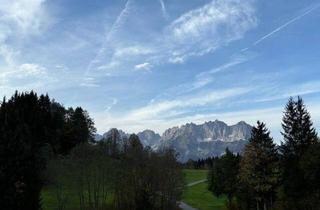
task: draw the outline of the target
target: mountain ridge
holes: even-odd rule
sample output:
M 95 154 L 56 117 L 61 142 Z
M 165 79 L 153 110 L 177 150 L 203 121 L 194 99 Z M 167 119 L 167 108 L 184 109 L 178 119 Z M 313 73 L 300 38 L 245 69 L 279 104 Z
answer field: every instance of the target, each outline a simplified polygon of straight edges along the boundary
M 243 121 L 237 123 L 232 125 L 229 125 L 222 121 L 216 120 L 214 121 L 208 121 L 201 124 L 196 124 L 192 122 L 179 126 L 172 127 L 165 130 L 162 135 L 159 134 L 150 129 L 146 129 L 137 133 L 143 145 L 148 146 L 155 150 L 169 148 L 174 149 L 179 155 L 179 161 L 186 161 L 192 159 L 205 158 L 211 156 L 218 156 L 222 155 L 227 147 L 234 153 L 241 153 L 248 139 L 250 138 L 252 126 Z M 130 134 L 127 133 L 120 129 L 118 129 L 121 138 L 128 138 Z M 102 135 L 103 139 L 109 136 L 112 129 Z

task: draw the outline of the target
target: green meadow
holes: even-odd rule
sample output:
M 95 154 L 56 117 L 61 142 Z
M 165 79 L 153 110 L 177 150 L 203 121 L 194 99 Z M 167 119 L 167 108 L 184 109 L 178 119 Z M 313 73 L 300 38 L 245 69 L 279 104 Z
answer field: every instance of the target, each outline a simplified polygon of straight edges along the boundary
M 218 198 L 213 195 L 207 188 L 207 182 L 203 182 L 190 187 L 186 186 L 183 193 L 182 200 L 189 205 L 200 210 L 223 210 L 224 208 L 226 199 L 224 197 Z M 47 185 L 42 191 L 42 202 L 44 210 L 53 210 L 57 209 L 57 192 L 53 186 Z M 201 170 L 185 169 L 183 171 L 185 178 L 186 185 L 187 184 L 201 180 L 206 179 L 208 171 L 206 170 Z M 73 210 L 78 208 L 78 197 L 75 192 L 68 188 L 63 189 L 66 196 L 65 206 L 66 204 L 66 210 Z M 112 195 L 110 195 L 110 204 L 112 201 Z
M 183 193 L 182 201 L 183 201 L 194 208 L 201 210 L 224 210 L 225 208 L 226 197 L 216 198 L 207 188 L 207 182 L 203 182 L 195 185 L 194 186 L 186 187 Z M 185 179 L 187 184 L 197 181 L 202 180 L 207 178 L 207 175 L 208 171 L 206 170 L 198 170 L 186 169 L 185 171 L 184 169 Z

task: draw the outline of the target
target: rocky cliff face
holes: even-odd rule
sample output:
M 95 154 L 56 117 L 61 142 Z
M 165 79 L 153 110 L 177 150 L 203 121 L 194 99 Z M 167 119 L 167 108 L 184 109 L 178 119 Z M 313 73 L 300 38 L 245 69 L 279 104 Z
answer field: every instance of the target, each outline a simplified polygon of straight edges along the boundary
M 129 134 L 125 133 L 124 131 L 120 129 L 113 128 L 111 129 L 107 132 L 102 135 L 103 138 L 106 139 L 110 138 L 110 137 L 115 135 L 119 135 L 119 138 L 124 139 L 129 137 Z
M 241 153 L 247 141 L 250 137 L 252 127 L 248 124 L 242 121 L 234 125 L 229 126 L 224 122 L 216 120 L 203 123 L 198 125 L 193 123 L 190 123 L 177 127 L 170 128 L 165 131 L 162 136 L 151 130 L 145 130 L 136 134 L 139 136 L 141 143 L 145 146 L 149 146 L 155 150 L 159 149 L 170 148 L 175 150 L 179 155 L 179 161 L 186 161 L 190 159 L 194 159 L 205 158 L 211 156 L 218 156 L 222 155 L 227 147 L 233 152 L 237 153 Z M 129 135 L 121 130 L 117 130 L 121 139 L 127 139 Z M 115 131 L 113 128 L 103 135 L 105 139 L 111 136 Z
M 151 147 L 155 145 L 159 144 L 161 137 L 160 135 L 151 130 L 145 130 L 141 132 L 140 132 L 137 134 L 141 142 L 144 146 L 149 146 Z
M 162 138 L 163 141 L 170 140 L 183 137 L 187 138 L 191 141 L 196 142 L 203 142 L 216 141 L 231 142 L 248 139 L 250 136 L 252 127 L 246 123 L 242 121 L 234 125 L 229 126 L 225 123 L 221 121 L 215 120 L 217 121 L 210 121 L 203 124 L 197 125 L 193 123 L 189 123 L 180 127 L 174 127 L 166 130 L 163 135 Z
M 210 121 L 203 124 L 197 125 L 193 123 L 189 123 L 180 127 L 174 127 L 166 130 L 163 135 L 160 143 L 157 148 L 171 148 L 175 149 L 178 154 L 179 152 L 179 159 L 182 161 L 186 161 L 189 159 L 194 159 L 205 158 L 211 156 L 218 156 L 222 155 L 227 147 L 233 152 L 238 153 L 242 152 L 247 140 L 250 138 L 251 132 L 252 127 L 248 124 L 242 121 L 234 125 L 229 126 L 225 123 L 221 121 L 215 120 L 217 121 Z

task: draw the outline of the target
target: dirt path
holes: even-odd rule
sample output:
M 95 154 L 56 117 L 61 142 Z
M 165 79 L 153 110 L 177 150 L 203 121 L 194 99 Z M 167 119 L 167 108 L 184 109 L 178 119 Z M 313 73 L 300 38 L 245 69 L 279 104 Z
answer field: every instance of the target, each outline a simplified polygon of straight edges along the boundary
M 207 181 L 207 179 L 202 179 L 204 180 L 200 180 L 187 184 L 188 188 L 189 187 L 202 183 Z
M 182 201 L 179 202 L 179 207 L 183 210 L 199 210 L 197 209 L 196 209 L 190 206 Z M 187 184 L 187 187 L 189 187 L 202 183 L 207 181 L 207 179 L 202 179 L 204 180 L 200 180 Z
M 181 201 L 179 204 L 179 207 L 183 210 L 199 210 L 197 209 L 196 209 Z

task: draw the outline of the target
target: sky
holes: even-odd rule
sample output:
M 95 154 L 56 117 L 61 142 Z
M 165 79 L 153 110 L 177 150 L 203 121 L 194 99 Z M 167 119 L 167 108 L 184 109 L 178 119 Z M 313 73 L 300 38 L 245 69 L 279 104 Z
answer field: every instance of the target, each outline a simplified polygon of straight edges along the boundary
M 114 127 L 130 132 L 137 132 L 146 129 L 151 129 L 161 133 L 168 128 L 190 122 L 199 123 L 217 119 L 233 124 L 243 120 L 253 125 L 258 120 L 266 122 L 275 140 L 280 142 L 281 120 L 285 104 L 290 96 L 302 95 L 316 128 L 320 128 L 320 0 L 290 0 L 290 4 L 282 0 L 107 0 L 0 0 L 0 95 L 10 97 L 15 90 L 22 91 L 34 90 L 40 93 L 48 93 L 50 97 L 66 106 L 80 106 L 89 111 L 100 134 Z

